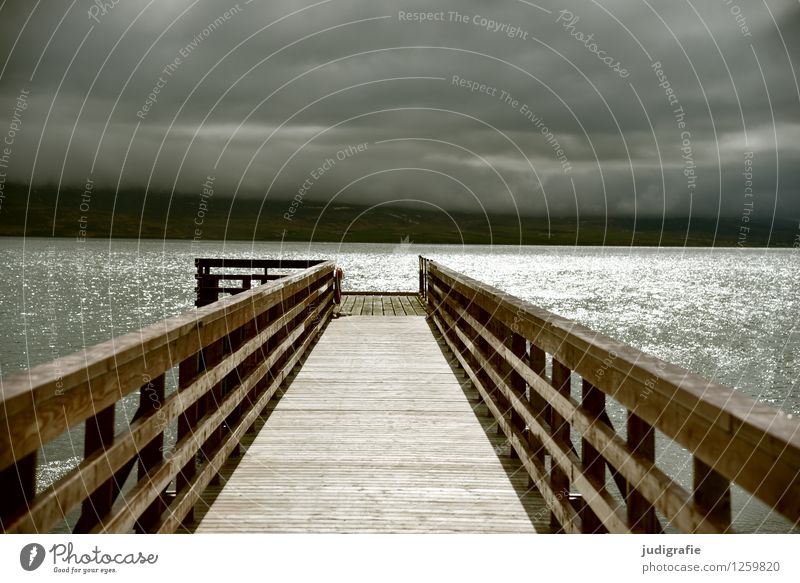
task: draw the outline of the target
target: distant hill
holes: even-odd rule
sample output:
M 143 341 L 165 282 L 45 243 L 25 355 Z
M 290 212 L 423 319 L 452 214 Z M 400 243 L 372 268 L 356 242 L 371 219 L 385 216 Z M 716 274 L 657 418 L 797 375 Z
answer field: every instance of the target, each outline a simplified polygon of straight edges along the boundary
M 268 240 L 396 243 L 405 238 L 419 244 L 428 243 L 590 245 L 737 246 L 742 236 L 744 247 L 788 247 L 794 244 L 799 232 L 797 219 L 781 218 L 771 225 L 769 221 L 755 219 L 743 224 L 739 219 L 677 218 L 623 218 L 581 217 L 579 222 L 570 217 L 522 217 L 500 214 L 485 216 L 456 212 L 449 215 L 404 205 L 368 207 L 340 203 L 326 208 L 321 203 L 303 202 L 287 221 L 290 202 L 277 200 L 263 204 L 258 200 L 244 198 L 233 200 L 217 194 L 207 199 L 204 213 L 199 195 L 179 194 L 171 198 L 163 193 L 150 193 L 146 201 L 142 190 L 125 190 L 115 199 L 114 192 L 95 189 L 87 199 L 82 188 L 65 188 L 56 196 L 55 188 L 35 187 L 28 201 L 28 186 L 8 183 L 0 200 L 0 236 L 24 236 L 162 238 L 190 239 L 198 236 L 204 240 Z M 741 226 L 751 229 L 742 233 Z

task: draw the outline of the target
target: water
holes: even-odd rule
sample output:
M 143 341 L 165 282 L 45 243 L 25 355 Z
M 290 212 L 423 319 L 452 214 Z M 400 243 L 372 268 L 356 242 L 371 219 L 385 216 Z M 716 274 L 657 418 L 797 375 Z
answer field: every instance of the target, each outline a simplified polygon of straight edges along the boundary
M 654 355 L 742 391 L 793 414 L 800 414 L 800 333 L 798 329 L 800 258 L 796 250 L 469 246 L 430 246 L 404 242 L 396 244 L 301 244 L 125 240 L 77 242 L 69 239 L 24 239 L 0 238 L 0 260 L 6 284 L 0 299 L 0 320 L 4 341 L 0 347 L 0 372 L 5 376 L 185 311 L 194 304 L 194 257 L 331 258 L 345 270 L 345 290 L 415 290 L 419 281 L 417 255 L 421 254 Z M 739 490 L 734 492 L 736 527 L 745 531 L 785 532 L 789 527 Z M 39 478 L 46 484 L 69 470 L 81 454 L 80 429 L 48 450 Z M 691 479 L 686 454 L 659 441 L 659 458 L 683 484 Z M 123 408 L 127 419 L 136 404 L 130 398 Z

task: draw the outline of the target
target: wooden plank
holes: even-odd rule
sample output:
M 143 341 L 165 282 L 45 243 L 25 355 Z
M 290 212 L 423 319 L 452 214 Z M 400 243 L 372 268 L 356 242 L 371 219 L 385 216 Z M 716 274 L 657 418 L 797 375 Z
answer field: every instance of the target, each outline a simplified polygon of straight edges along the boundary
M 356 296 L 361 295 L 369 295 L 392 296 L 416 296 L 418 292 L 404 291 L 362 291 L 350 290 L 345 293 Z
M 399 307 L 403 315 L 413 315 L 413 310 L 412 310 L 407 296 L 398 297 Z
M 230 258 L 199 258 L 195 260 L 195 265 L 199 268 L 228 268 L 265 269 L 269 268 L 274 269 L 304 269 L 324 263 L 324 260 L 290 259 L 281 258 L 279 259 L 252 259 Z
M 404 311 L 400 302 L 400 298 L 396 296 L 392 296 L 390 299 L 394 312 L 396 316 L 402 316 L 406 315 Z
M 415 311 L 416 315 L 423 316 L 427 315 L 425 307 L 421 301 L 419 297 L 412 297 L 411 301 Z
M 298 532 L 535 532 L 532 515 L 547 516 L 544 504 L 535 492 L 526 493 L 527 485 L 518 471 L 511 478 L 505 466 L 517 468 L 508 457 L 499 458 L 459 381 L 422 317 L 353 316 L 332 321 L 296 375 L 196 529 L 200 532 Z M 376 339 L 383 339 L 392 357 L 376 357 L 363 367 L 357 358 L 334 361 L 342 337 L 350 338 L 350 345 L 368 356 Z M 439 380 L 419 390 L 426 377 L 411 364 L 419 358 L 426 370 L 437 365 Z M 406 349 L 420 352 L 405 359 Z M 323 375 L 338 367 L 337 375 Z

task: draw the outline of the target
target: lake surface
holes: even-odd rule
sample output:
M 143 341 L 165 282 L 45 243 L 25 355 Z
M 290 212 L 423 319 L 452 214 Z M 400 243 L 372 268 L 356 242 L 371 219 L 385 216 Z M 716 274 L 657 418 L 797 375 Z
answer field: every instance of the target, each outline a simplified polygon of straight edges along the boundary
M 417 290 L 417 256 L 421 254 L 640 349 L 746 393 L 795 415 L 800 413 L 800 329 L 800 253 L 796 250 L 474 246 L 433 246 L 402 242 L 396 244 L 321 244 L 113 240 L 79 243 L 70 239 L 0 239 L 0 265 L 4 273 L 0 307 L 0 373 L 6 376 L 187 310 L 194 304 L 194 257 L 323 258 L 335 260 L 345 270 L 345 290 Z M 745 531 L 786 532 L 789 527 L 739 490 L 734 493 L 736 527 Z M 83 445 L 68 441 L 48 450 L 40 478 L 46 482 L 59 476 L 76 461 Z M 672 460 L 672 475 L 685 484 L 690 480 L 691 465 L 680 449 L 659 443 L 659 459 Z

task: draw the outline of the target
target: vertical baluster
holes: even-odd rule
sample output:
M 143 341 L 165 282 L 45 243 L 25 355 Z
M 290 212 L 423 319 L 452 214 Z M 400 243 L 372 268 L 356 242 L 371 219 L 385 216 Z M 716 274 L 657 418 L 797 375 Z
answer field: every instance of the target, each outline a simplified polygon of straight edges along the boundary
M 550 426 L 553 437 L 566 450 L 570 449 L 570 427 L 564 418 L 551 407 L 550 412 Z M 570 484 L 567 474 L 556 464 L 555 460 L 551 460 L 550 479 L 552 489 L 561 500 L 569 501 Z M 571 370 L 553 358 L 552 373 L 552 386 L 564 396 L 569 397 L 570 393 Z M 551 512 L 551 527 L 554 532 L 559 533 L 564 532 L 555 516 Z
M 661 528 L 654 509 L 650 503 L 635 489 L 636 485 L 629 482 L 627 486 L 626 502 L 628 519 L 631 527 L 635 532 L 656 533 L 661 532 Z M 629 411 L 627 421 L 627 441 L 630 448 L 651 461 L 655 460 L 655 433 L 653 427 L 634 414 Z
M 244 374 L 244 362 L 230 372 L 224 379 L 222 395 L 223 398 L 238 387 Z M 220 436 L 221 442 L 225 440 L 236 422 L 240 417 L 241 412 L 240 403 L 231 412 L 226 418 L 223 427 L 221 427 Z M 243 333 L 242 326 L 231 331 L 227 338 L 227 349 L 226 356 L 236 351 L 242 344 Z M 240 450 L 238 442 L 230 455 L 239 456 Z
M 528 398 L 537 419 L 543 427 L 549 425 L 549 407 L 545 399 L 533 388 L 529 386 L 528 393 Z M 528 352 L 528 363 L 531 370 L 543 379 L 545 378 L 545 362 L 546 360 L 544 351 L 531 342 Z M 546 451 L 543 446 L 540 440 L 531 432 L 528 437 L 528 441 L 534 453 L 535 458 L 544 464 Z M 532 479 L 529 477 L 529 483 L 532 484 Z
M 487 395 L 485 399 L 495 401 L 495 391 L 491 389 L 494 384 L 486 372 L 487 363 L 492 361 L 492 349 L 486 341 L 480 335 L 480 331 L 481 327 L 486 327 L 491 325 L 484 311 L 474 302 L 470 302 L 466 311 L 477 321 L 477 330 L 470 329 L 468 336 L 472 340 L 475 354 L 471 350 L 469 353 L 469 361 L 476 375 L 480 381 L 487 390 Z M 454 321 L 458 322 L 458 314 L 453 314 Z M 497 423 L 496 432 L 499 433 L 502 431 Z
M 262 352 L 265 359 L 271 357 L 279 344 L 284 333 L 284 327 L 279 327 L 271 336 L 264 346 Z M 281 318 L 282 312 L 282 305 L 279 303 L 268 310 L 268 325 L 274 324 Z M 268 383 L 272 383 L 276 377 L 277 363 L 274 362 L 268 373 Z
M 430 268 L 426 264 L 425 272 L 426 270 L 426 286 L 425 284 L 426 294 L 425 298 L 427 302 L 430 314 L 433 316 L 437 302 L 436 292 L 431 289 L 431 284 L 434 283 L 441 286 L 441 282 L 436 278 L 435 273 L 431 272 Z
M 284 308 L 287 312 L 299 305 L 302 306 L 305 302 L 310 290 L 306 288 L 303 288 L 294 295 L 286 299 Z M 294 339 L 290 344 L 283 358 L 281 368 L 285 368 L 290 360 L 295 355 L 305 335 L 301 334 Z M 291 335 L 304 321 L 308 317 L 307 307 L 304 307 L 298 314 L 290 320 L 287 331 L 287 335 Z
M 0 513 L 0 523 L 4 523 L 9 518 L 17 515 L 27 510 L 35 497 L 36 485 L 36 475 L 37 453 L 35 451 L 18 459 L 16 463 L 0 471 Z
M 164 436 L 163 432 L 166 427 L 161 427 L 159 434 L 149 443 L 142 448 L 139 453 L 138 470 L 138 482 L 151 479 L 150 472 L 163 461 L 163 450 Z M 158 377 L 147 382 L 140 390 L 140 400 L 139 411 L 142 415 L 155 414 L 163 406 L 165 394 L 165 377 L 163 374 Z M 141 515 L 137 521 L 135 528 L 136 532 L 149 532 L 153 525 L 157 523 L 165 507 L 164 492 L 160 492 L 158 496 Z
M 207 414 L 211 414 L 217 409 L 221 396 L 223 383 L 220 382 L 210 389 L 200 400 L 198 408 L 198 420 Z M 225 337 L 213 342 L 202 351 L 203 359 L 203 369 L 208 370 L 217 365 L 223 358 Z M 206 440 L 201 448 L 203 464 L 208 463 L 213 456 L 214 451 L 219 443 L 219 431 L 213 431 Z M 210 485 L 219 485 L 219 478 L 216 473 L 211 479 Z
M 274 341 L 271 345 L 271 352 L 275 351 L 288 335 L 291 329 L 291 322 L 286 322 L 273 337 Z M 286 311 L 288 306 L 288 299 L 282 296 L 280 301 L 276 308 L 275 318 L 278 319 L 282 318 Z M 285 352 L 284 355 L 277 358 L 272 368 L 273 377 L 277 378 L 286 359 Z
M 101 522 L 102 518 L 111 510 L 116 492 L 113 476 L 107 480 L 83 501 L 81 515 L 73 531 L 78 533 L 89 532 L 94 526 Z M 115 431 L 115 406 L 111 405 L 85 421 L 84 458 L 88 457 L 100 449 L 105 450 L 113 443 Z
M 697 457 L 693 457 L 693 495 L 695 503 L 702 509 L 707 517 L 717 521 L 725 526 L 730 527 L 732 516 L 730 481 L 716 471 Z
M 243 362 L 238 369 L 239 379 L 245 378 L 257 367 L 259 352 L 257 347 Z M 242 344 L 249 342 L 257 335 L 257 320 L 253 312 L 250 319 L 242 328 Z M 237 407 L 237 421 L 243 415 L 248 412 L 255 402 L 255 387 L 244 395 L 242 401 Z M 234 454 L 239 455 L 239 446 L 237 445 Z
M 255 334 L 259 334 L 267 329 L 273 321 L 275 310 L 272 308 L 261 313 L 255 320 Z M 269 353 L 270 340 L 267 340 L 258 347 L 253 356 L 254 366 L 258 366 L 268 357 Z M 256 385 L 252 393 L 252 400 L 254 403 L 268 386 L 271 380 L 271 373 L 267 372 Z
M 497 351 L 500 346 L 493 346 L 486 342 L 485 344 L 487 350 L 486 354 L 490 355 L 488 361 L 502 380 L 508 381 L 508 374 L 510 368 L 501 355 Z M 502 323 L 495 319 L 493 314 L 487 314 L 488 322 L 485 328 L 496 337 L 499 345 L 503 345 L 508 346 L 510 342 L 508 337 L 509 331 Z M 496 386 L 494 382 L 487 377 L 487 386 L 493 387 L 491 394 L 504 418 L 508 416 L 510 411 L 510 404 L 503 394 L 499 387 Z M 503 429 L 498 422 L 497 429 L 497 435 L 504 435 Z
M 524 378 L 512 368 L 509 377 L 509 383 L 516 396 L 524 402 L 526 395 L 526 384 Z M 527 355 L 527 343 L 524 337 L 512 331 L 510 342 L 511 351 L 524 362 Z M 511 410 L 511 424 L 522 434 L 525 430 L 525 423 L 521 415 L 514 409 Z M 518 455 L 512 446 L 511 451 L 511 457 L 518 459 Z
M 586 440 L 582 438 L 581 445 L 581 459 L 585 474 L 595 482 L 598 487 L 605 487 L 605 473 L 606 464 L 599 451 Z M 599 422 L 605 408 L 605 394 L 600 390 L 584 379 L 582 383 L 582 406 L 595 422 Z M 582 532 L 590 534 L 607 532 L 602 523 L 588 505 L 584 504 L 581 510 L 581 522 Z
M 423 256 L 418 256 L 419 270 L 419 293 L 420 297 L 424 297 L 425 284 Z
M 179 363 L 179 382 L 178 391 L 183 393 L 197 377 L 200 366 L 200 355 L 196 353 Z M 192 434 L 198 418 L 198 405 L 196 401 L 190 405 L 178 419 L 177 434 L 177 442 Z M 176 478 L 176 491 L 179 495 L 187 488 L 196 474 L 197 466 L 197 455 L 195 454 L 181 469 Z M 184 519 L 186 524 L 194 521 L 194 511 L 192 507 Z

